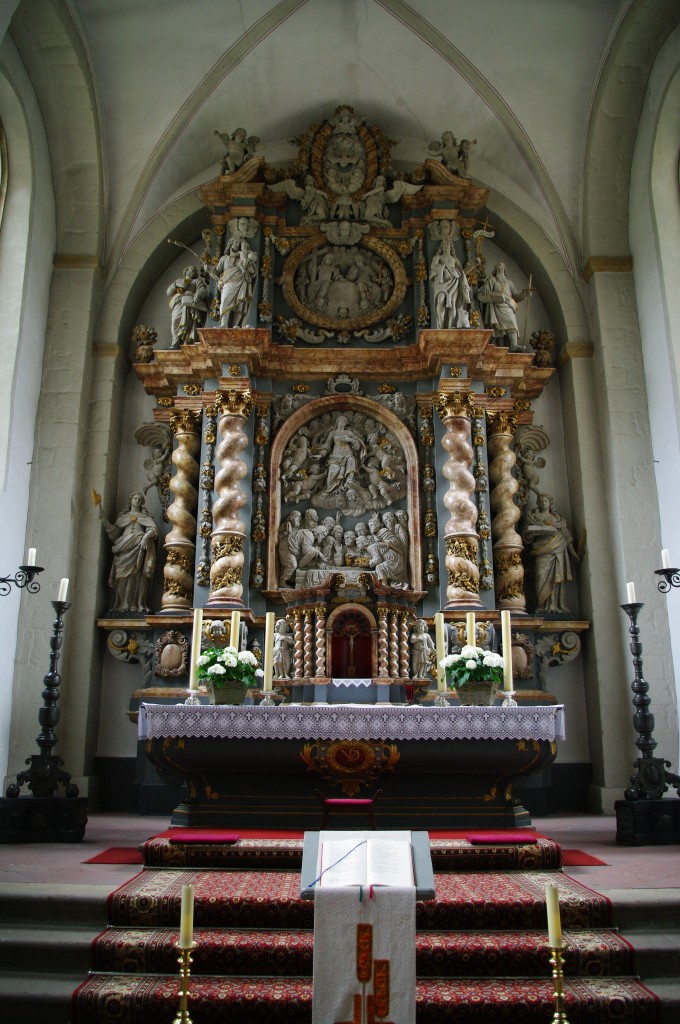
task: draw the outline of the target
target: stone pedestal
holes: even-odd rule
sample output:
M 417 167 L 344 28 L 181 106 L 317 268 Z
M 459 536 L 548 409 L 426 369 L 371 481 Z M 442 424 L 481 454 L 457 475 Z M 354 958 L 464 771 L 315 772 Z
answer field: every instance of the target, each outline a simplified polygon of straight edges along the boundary
M 617 824 L 616 840 L 619 845 L 631 846 L 680 844 L 680 798 L 663 798 L 661 799 L 620 800 L 615 802 L 615 809 Z
M 0 843 L 52 842 L 79 842 L 83 839 L 87 823 L 88 798 L 42 797 L 23 796 L 15 798 L 0 798 Z

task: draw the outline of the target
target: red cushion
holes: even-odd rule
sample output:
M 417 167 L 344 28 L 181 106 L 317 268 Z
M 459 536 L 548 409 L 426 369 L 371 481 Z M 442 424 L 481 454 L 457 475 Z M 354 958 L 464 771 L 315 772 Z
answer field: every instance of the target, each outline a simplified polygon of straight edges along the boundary
M 197 830 L 186 828 L 173 833 L 169 838 L 170 843 L 187 844 L 213 843 L 216 844 L 232 844 L 237 842 L 240 838 L 239 834 L 219 830 L 207 829 L 199 829 Z
M 329 806 L 338 807 L 346 806 L 349 807 L 367 807 L 372 805 L 374 799 L 360 798 L 355 799 L 347 798 L 329 798 L 324 800 L 324 804 Z
M 519 844 L 535 844 L 537 839 L 534 833 L 525 831 L 520 829 L 508 829 L 494 832 L 481 832 L 467 833 L 465 837 L 470 844 L 496 844 L 500 845 Z

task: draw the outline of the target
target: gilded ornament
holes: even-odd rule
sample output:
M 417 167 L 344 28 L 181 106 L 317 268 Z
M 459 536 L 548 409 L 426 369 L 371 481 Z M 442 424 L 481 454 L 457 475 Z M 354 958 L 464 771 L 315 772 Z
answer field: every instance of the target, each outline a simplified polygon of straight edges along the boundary
M 241 366 L 238 364 L 233 364 L 228 367 L 228 371 L 229 376 L 234 377 L 241 377 Z
M 481 323 L 479 311 L 473 308 L 470 313 L 470 328 L 481 328 Z
M 167 552 L 167 558 L 166 560 L 168 564 L 177 566 L 189 574 L 193 567 L 193 556 L 181 550 L 174 548 L 169 548 Z
M 223 588 L 241 585 L 242 566 L 238 568 L 230 568 L 221 573 L 216 575 L 211 581 L 211 591 L 215 591 Z
M 190 593 L 190 588 L 185 588 L 181 581 L 164 579 L 164 593 L 180 598 L 184 597 Z
M 153 361 L 154 354 L 153 347 L 157 341 L 157 333 L 154 329 L 144 325 L 136 325 L 133 331 L 131 340 L 135 350 L 134 357 L 136 362 L 145 363 Z
M 227 389 L 223 391 L 218 392 L 218 397 L 223 413 L 230 415 L 236 415 L 248 418 L 252 410 L 252 395 L 250 390 Z
M 487 421 L 489 425 L 489 433 L 492 435 L 504 434 L 513 436 L 517 428 L 517 422 L 515 416 L 506 410 L 494 411 L 487 410 Z
M 476 433 L 473 437 L 473 445 L 478 448 L 482 448 L 485 443 L 485 439 L 484 434 L 480 432 L 481 433 Z
M 505 397 L 506 393 L 506 387 L 493 386 L 486 390 L 486 394 L 493 398 L 501 398 Z
M 454 588 L 463 590 L 469 593 L 478 594 L 479 589 L 478 581 L 469 574 L 463 571 L 456 571 L 448 570 L 448 586 Z
M 476 561 L 477 553 L 477 545 L 474 540 L 457 537 L 448 537 L 445 541 L 447 556 L 459 557 L 471 561 Z
M 174 398 L 170 396 L 160 396 L 157 400 L 157 405 L 160 407 L 172 407 L 174 404 Z
M 451 367 L 450 372 L 450 377 L 455 378 L 459 378 L 463 376 L 463 372 L 462 367 L 456 366 L 455 367 Z
M 528 411 L 530 408 L 530 401 L 525 399 L 519 399 L 514 402 L 513 407 L 514 411 L 517 412 Z
M 298 394 L 307 394 L 311 390 L 311 386 L 307 383 L 299 382 L 292 386 L 292 391 Z
M 234 534 L 226 537 L 219 541 L 213 543 L 213 558 L 215 561 L 221 558 L 243 553 L 244 539 L 241 535 Z
M 193 434 L 197 434 L 200 426 L 201 418 L 201 413 L 197 411 L 184 409 L 173 412 L 171 416 L 170 423 L 172 431 L 176 435 L 184 433 Z
M 451 417 L 470 417 L 470 407 L 474 400 L 471 394 L 465 394 L 461 392 L 445 393 L 439 392 L 437 399 L 437 408 L 442 422 Z
M 495 557 L 496 572 L 499 574 L 506 573 L 509 569 L 522 565 L 521 554 L 519 550 L 512 550 L 514 551 L 505 552 Z
M 426 328 L 430 326 L 430 315 L 428 307 L 422 304 L 418 306 L 417 319 L 418 326 Z
M 193 383 L 183 385 L 183 391 L 186 395 L 191 396 L 196 396 L 202 393 L 203 389 L 201 385 Z

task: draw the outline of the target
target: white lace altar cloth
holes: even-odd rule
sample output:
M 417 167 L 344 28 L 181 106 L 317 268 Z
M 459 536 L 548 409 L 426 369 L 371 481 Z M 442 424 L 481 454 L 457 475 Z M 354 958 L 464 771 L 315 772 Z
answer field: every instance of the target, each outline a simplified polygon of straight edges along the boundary
M 551 741 L 564 738 L 564 705 L 520 707 L 445 707 L 351 705 L 305 706 L 259 706 L 167 705 L 141 704 L 138 722 L 139 739 L 178 737 L 212 737 L 229 739 L 322 739 L 404 740 L 531 739 Z
M 333 678 L 330 685 L 339 686 L 371 686 L 373 682 L 373 678 Z

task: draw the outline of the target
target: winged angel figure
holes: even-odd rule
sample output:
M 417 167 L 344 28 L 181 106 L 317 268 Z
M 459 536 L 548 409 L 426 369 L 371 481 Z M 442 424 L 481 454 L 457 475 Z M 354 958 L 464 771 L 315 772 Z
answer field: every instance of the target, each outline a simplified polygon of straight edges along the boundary
M 274 193 L 285 193 L 289 199 L 300 202 L 304 213 L 300 224 L 306 225 L 324 221 L 329 218 L 330 206 L 330 196 L 318 187 L 312 175 L 306 175 L 304 188 L 297 185 L 294 179 L 290 178 L 270 185 L 269 190 Z
M 226 152 L 222 159 L 222 174 L 234 173 L 248 159 L 252 157 L 260 142 L 259 138 L 255 136 L 247 136 L 246 129 L 238 128 L 231 134 L 216 130 L 212 133 L 219 137 L 226 148 Z

